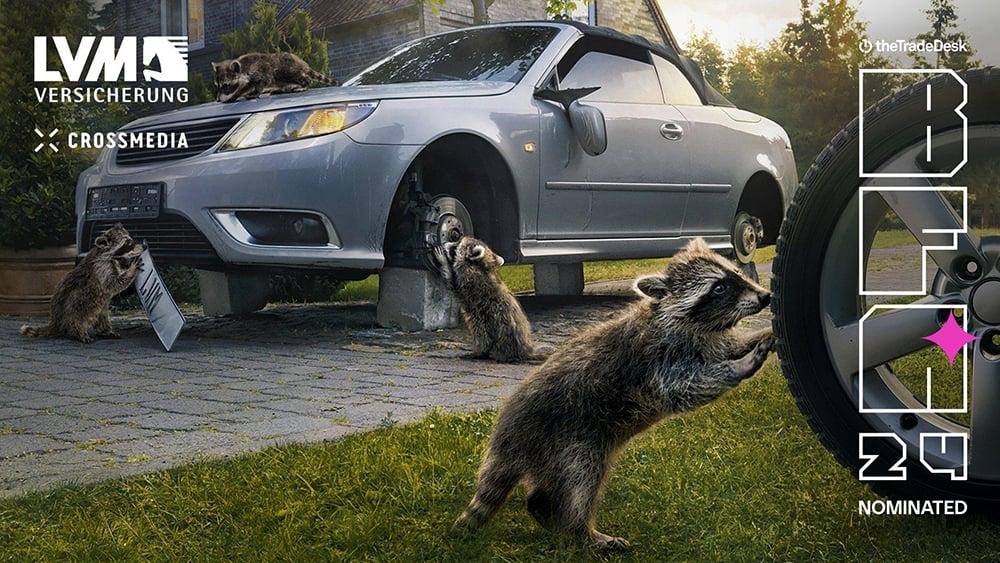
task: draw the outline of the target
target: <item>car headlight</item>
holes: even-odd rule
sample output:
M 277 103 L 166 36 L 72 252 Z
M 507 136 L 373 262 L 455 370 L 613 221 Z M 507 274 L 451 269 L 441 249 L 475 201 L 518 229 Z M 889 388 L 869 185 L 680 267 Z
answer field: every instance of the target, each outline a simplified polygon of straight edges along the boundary
M 378 102 L 364 102 L 339 104 L 320 108 L 314 108 L 255 113 L 242 122 L 224 142 L 220 151 L 241 149 L 296 140 L 339 132 L 361 121 L 370 115 L 377 108 Z

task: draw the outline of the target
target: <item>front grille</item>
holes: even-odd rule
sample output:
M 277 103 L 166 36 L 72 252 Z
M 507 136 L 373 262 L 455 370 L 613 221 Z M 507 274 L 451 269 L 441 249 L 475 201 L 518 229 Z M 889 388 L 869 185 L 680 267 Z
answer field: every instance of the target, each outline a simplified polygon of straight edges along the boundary
M 119 148 L 116 153 L 116 163 L 121 166 L 131 166 L 164 162 L 182 159 L 202 153 L 213 146 L 239 122 L 240 118 L 227 118 L 193 123 L 187 123 L 170 126 L 129 131 L 126 133 L 172 133 L 179 134 L 184 132 L 188 147 L 184 148 Z
M 186 219 L 178 215 L 164 214 L 159 219 L 141 219 L 120 221 L 135 241 L 146 241 L 151 254 L 156 261 L 162 263 L 179 263 L 193 265 L 219 264 L 221 261 L 208 240 Z M 95 239 L 102 233 L 114 225 L 115 221 L 99 221 L 88 223 L 85 228 L 86 252 L 92 247 Z

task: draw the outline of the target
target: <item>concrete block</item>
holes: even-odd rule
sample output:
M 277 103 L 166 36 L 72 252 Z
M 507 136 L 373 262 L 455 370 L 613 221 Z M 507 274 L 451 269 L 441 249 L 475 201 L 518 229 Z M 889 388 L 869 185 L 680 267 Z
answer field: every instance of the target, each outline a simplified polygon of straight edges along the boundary
M 535 295 L 579 295 L 583 293 L 584 285 L 583 262 L 574 263 L 541 263 L 533 265 Z
M 268 275 L 245 273 L 229 273 L 201 270 L 197 270 L 200 288 L 202 306 L 205 314 L 211 316 L 223 316 L 249 313 L 263 309 L 267 304 L 270 292 Z
M 377 312 L 377 321 L 380 326 L 408 331 L 433 330 L 456 327 L 461 321 L 459 303 L 453 294 L 436 274 L 425 270 L 404 268 L 385 268 L 380 272 L 379 293 Z

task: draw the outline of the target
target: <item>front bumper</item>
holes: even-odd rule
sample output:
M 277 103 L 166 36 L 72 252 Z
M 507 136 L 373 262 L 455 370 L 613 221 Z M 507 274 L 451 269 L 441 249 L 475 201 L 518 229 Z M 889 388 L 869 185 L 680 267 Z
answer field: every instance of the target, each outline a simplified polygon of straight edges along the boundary
M 376 271 L 382 267 L 384 259 L 382 248 L 391 201 L 407 167 L 421 147 L 413 145 L 380 145 L 356 143 L 343 133 L 230 152 L 211 152 L 182 160 L 148 166 L 118 167 L 109 157 L 80 175 L 76 190 L 77 244 L 81 253 L 87 252 L 95 224 L 84 219 L 89 188 L 125 184 L 158 182 L 163 184 L 162 218 L 188 221 L 207 242 L 218 258 L 219 266 L 282 267 Z M 316 212 L 326 218 L 339 235 L 339 246 L 273 246 L 249 244 L 234 237 L 223 227 L 213 209 L 284 209 Z M 169 257 L 175 262 L 204 265 L 182 256 Z

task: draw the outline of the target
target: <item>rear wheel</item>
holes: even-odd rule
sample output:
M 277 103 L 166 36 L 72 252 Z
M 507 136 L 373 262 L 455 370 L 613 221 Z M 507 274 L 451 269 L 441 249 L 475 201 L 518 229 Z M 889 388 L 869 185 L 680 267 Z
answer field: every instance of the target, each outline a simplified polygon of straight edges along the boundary
M 731 236 L 736 264 L 746 277 L 759 283 L 760 279 L 754 259 L 758 249 L 758 245 L 763 242 L 760 237 L 761 222 L 746 211 L 740 210 L 734 220 Z
M 957 218 L 953 204 L 936 190 L 896 199 L 884 187 L 938 187 L 926 179 L 902 178 L 891 184 L 880 179 L 863 185 L 858 178 L 859 132 L 857 120 L 834 138 L 805 176 L 782 228 L 774 270 L 774 326 L 782 365 L 796 402 L 826 447 L 857 476 L 872 455 L 884 469 L 899 461 L 906 470 L 906 480 L 871 481 L 874 490 L 894 498 L 965 500 L 972 508 L 996 513 L 1000 508 L 1000 416 L 995 415 L 1000 397 L 1000 267 L 1000 239 L 980 238 L 973 232 L 956 235 L 957 250 L 931 250 L 926 257 L 936 265 L 936 279 L 923 298 L 878 298 L 860 295 L 859 280 L 873 277 L 873 264 L 882 258 L 873 252 L 880 225 L 896 220 L 924 247 L 931 246 L 928 219 Z M 941 75 L 892 95 L 865 112 L 865 160 L 878 171 L 905 170 L 926 147 L 926 124 L 933 124 L 932 147 L 943 154 L 962 148 L 961 126 L 948 128 L 963 94 L 958 84 Z M 969 351 L 971 385 L 967 397 L 972 415 L 932 412 L 929 394 L 909 383 L 898 368 L 906 361 L 926 366 L 926 358 L 942 358 L 924 339 L 941 328 L 954 305 L 966 305 L 968 329 L 981 339 Z M 1000 156 L 1000 74 L 994 68 L 965 73 L 969 97 L 963 112 L 968 118 L 968 155 L 981 161 Z M 922 438 L 935 433 L 965 434 L 968 458 L 962 448 L 923 449 Z M 935 109 L 928 114 L 925 92 L 929 84 L 935 90 Z M 859 214 L 861 185 L 875 186 L 865 197 L 864 219 Z M 955 480 L 948 470 L 961 471 L 967 459 L 966 480 Z M 859 452 L 860 434 L 883 434 L 865 441 L 865 452 Z M 879 303 L 887 308 L 872 317 L 867 313 Z M 859 341 L 864 318 L 866 340 L 863 352 Z M 977 186 L 969 186 L 970 195 L 976 194 Z
M 755 218 L 745 211 L 740 211 L 735 218 L 732 233 L 732 240 L 736 258 L 739 263 L 746 264 L 752 263 L 761 241 L 759 237 L 760 225 L 760 220 Z

